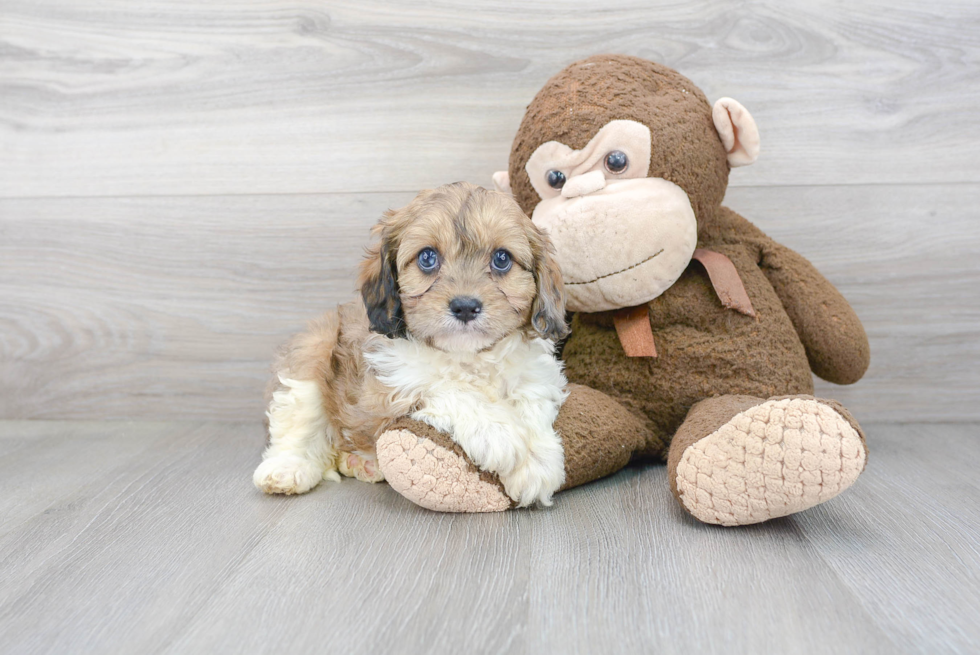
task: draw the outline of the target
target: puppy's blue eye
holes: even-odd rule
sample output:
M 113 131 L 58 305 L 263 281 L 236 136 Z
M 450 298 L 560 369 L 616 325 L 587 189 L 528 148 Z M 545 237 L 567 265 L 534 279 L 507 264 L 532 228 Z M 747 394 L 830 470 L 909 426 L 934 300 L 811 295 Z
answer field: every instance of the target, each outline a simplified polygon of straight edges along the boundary
M 510 253 L 505 250 L 501 249 L 496 251 L 495 251 L 491 259 L 491 266 L 494 271 L 500 273 L 505 273 L 511 269 L 513 262 Z
M 605 167 L 611 172 L 615 174 L 621 173 L 627 169 L 629 163 L 627 155 L 621 151 L 616 150 L 608 153 L 605 159 Z
M 417 262 L 419 267 L 423 272 L 428 273 L 434 272 L 439 265 L 439 255 L 433 248 L 428 247 L 420 251 L 417 257 Z
M 558 170 L 549 170 L 546 175 L 546 180 L 549 186 L 555 189 L 560 189 L 564 186 L 566 179 L 565 174 Z

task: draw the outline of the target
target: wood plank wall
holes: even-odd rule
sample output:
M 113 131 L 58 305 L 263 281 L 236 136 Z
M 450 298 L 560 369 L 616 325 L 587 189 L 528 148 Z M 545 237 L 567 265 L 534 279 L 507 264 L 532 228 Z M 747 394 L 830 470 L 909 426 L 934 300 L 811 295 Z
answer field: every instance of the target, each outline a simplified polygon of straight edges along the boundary
M 974 2 L 638 2 L 594 3 L 305 1 L 99 2 L 0 0 L 0 418 L 258 419 L 271 349 L 313 315 L 353 295 L 353 270 L 371 225 L 384 209 L 404 203 L 419 189 L 461 179 L 488 185 L 493 171 L 505 168 L 511 140 L 527 103 L 548 77 L 579 57 L 605 52 L 634 54 L 672 65 L 699 84 L 711 100 L 727 94 L 747 105 L 760 126 L 764 149 L 757 165 L 733 171 L 727 203 L 772 235 L 810 258 L 852 301 L 872 337 L 873 363 L 866 380 L 851 388 L 820 383 L 819 393 L 844 400 L 861 419 L 883 421 L 980 420 L 980 5 Z

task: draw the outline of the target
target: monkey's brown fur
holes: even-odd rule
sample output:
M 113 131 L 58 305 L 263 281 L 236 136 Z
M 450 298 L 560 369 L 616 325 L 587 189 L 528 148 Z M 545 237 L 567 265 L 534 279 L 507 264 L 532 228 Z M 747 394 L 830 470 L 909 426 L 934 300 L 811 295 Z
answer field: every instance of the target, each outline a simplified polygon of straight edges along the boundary
M 847 301 L 805 258 L 769 238 L 740 215 L 721 205 L 727 186 L 729 170 L 725 151 L 714 129 L 709 101 L 693 83 L 672 69 L 634 57 L 601 55 L 573 64 L 549 80 L 531 103 L 516 136 L 510 159 L 510 178 L 515 199 L 530 216 L 539 200 L 523 168 L 532 152 L 543 143 L 553 140 L 581 149 L 603 125 L 614 119 L 630 119 L 646 124 L 654 135 L 649 174 L 675 183 L 688 193 L 698 221 L 698 246 L 725 254 L 735 264 L 758 317 L 743 316 L 722 306 L 703 268 L 694 260 L 676 283 L 648 305 L 658 358 L 627 358 L 614 330 L 611 312 L 575 315 L 563 355 L 569 380 L 605 392 L 644 419 L 649 430 L 641 454 L 665 458 L 667 445 L 693 405 L 702 399 L 727 393 L 764 397 L 813 393 L 811 370 L 828 381 L 846 385 L 860 379 L 869 365 L 870 351 L 865 331 Z

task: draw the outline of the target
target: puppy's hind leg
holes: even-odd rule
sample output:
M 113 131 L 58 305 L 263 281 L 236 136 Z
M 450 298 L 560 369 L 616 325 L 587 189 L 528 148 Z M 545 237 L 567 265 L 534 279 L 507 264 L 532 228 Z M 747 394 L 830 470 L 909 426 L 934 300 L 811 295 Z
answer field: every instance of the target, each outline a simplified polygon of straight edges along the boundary
M 345 476 L 352 477 L 365 482 L 376 483 L 386 480 L 379 466 L 376 454 L 361 451 L 345 452 L 341 451 L 337 459 L 339 472 Z
M 336 463 L 337 457 L 335 431 L 325 410 L 322 394 L 317 382 L 279 377 L 281 387 L 274 392 L 268 411 L 270 442 L 263 456 L 263 461 L 254 472 L 253 481 L 258 488 L 267 493 L 300 494 L 309 491 L 323 479 L 340 481 Z
M 253 480 L 256 486 L 267 493 L 297 494 L 309 491 L 323 479 L 339 480 L 336 470 L 338 435 L 328 412 L 325 394 L 330 393 L 332 377 L 331 368 L 340 332 L 339 312 L 332 311 L 311 322 L 306 330 L 295 336 L 280 353 L 267 415 L 269 422 L 269 445 L 263 456 L 264 460 L 254 473 Z

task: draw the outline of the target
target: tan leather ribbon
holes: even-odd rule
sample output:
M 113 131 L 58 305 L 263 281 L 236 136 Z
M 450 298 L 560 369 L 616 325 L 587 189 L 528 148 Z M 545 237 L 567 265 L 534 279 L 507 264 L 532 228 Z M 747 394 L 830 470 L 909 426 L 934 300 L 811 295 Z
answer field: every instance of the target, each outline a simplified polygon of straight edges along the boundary
M 628 357 L 657 357 L 647 304 L 619 310 L 613 315 L 613 321 L 621 344 Z
M 720 253 L 704 249 L 695 249 L 692 259 L 700 262 L 706 270 L 715 292 L 723 306 L 755 318 L 756 314 L 736 268 L 728 257 Z M 648 304 L 621 309 L 614 313 L 613 320 L 620 342 L 627 356 L 632 357 L 657 357 L 657 353 L 648 312 Z
M 699 248 L 695 250 L 692 259 L 700 262 L 705 268 L 714 289 L 723 306 L 748 316 L 755 317 L 756 314 L 736 268 L 729 258 L 721 253 Z

